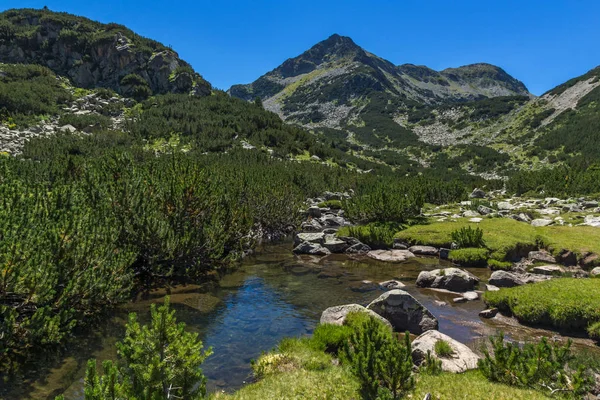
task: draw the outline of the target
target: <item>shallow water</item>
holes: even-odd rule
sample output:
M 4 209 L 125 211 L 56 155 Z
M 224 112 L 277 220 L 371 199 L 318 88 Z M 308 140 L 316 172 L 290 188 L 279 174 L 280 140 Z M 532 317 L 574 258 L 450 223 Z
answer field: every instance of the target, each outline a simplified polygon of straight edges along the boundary
M 177 310 L 177 318 L 199 334 L 206 347 L 213 346 L 214 353 L 203 365 L 209 391 L 224 390 L 231 391 L 251 380 L 250 362 L 263 352 L 273 348 L 284 337 L 310 335 L 325 308 L 336 305 L 354 303 L 366 305 L 382 293 L 379 289 L 366 292 L 360 290 L 364 280 L 379 282 L 391 279 L 401 280 L 407 285 L 406 290 L 412 294 L 438 318 L 440 331 L 474 348 L 478 348 L 486 337 L 500 328 L 518 340 L 531 340 L 540 336 L 557 336 L 553 332 L 523 327 L 508 318 L 480 319 L 477 314 L 485 307 L 481 301 L 458 304 L 451 303 L 454 295 L 415 287 L 414 282 L 421 271 L 439 268 L 441 262 L 434 258 L 418 258 L 402 264 L 383 263 L 363 258 L 351 259 L 344 256 L 332 256 L 322 259 L 310 257 L 297 257 L 291 254 L 291 243 L 266 246 L 258 253 L 245 259 L 236 271 L 227 275 L 216 285 L 178 287 L 171 291 L 171 303 Z M 115 343 L 122 338 L 128 311 L 137 311 L 143 323 L 149 319 L 149 304 L 163 302 L 165 291 L 157 291 L 144 300 L 128 304 L 115 312 L 92 333 L 79 337 L 60 358 L 39 364 L 48 365 L 37 371 L 29 371 L 27 380 L 10 382 L 0 392 L 0 399 L 52 399 L 63 391 L 66 399 L 82 399 L 85 363 L 88 358 L 104 359 L 116 357 Z M 469 269 L 484 281 L 489 277 L 488 269 Z M 596 351 L 590 341 L 578 340 L 576 345 Z

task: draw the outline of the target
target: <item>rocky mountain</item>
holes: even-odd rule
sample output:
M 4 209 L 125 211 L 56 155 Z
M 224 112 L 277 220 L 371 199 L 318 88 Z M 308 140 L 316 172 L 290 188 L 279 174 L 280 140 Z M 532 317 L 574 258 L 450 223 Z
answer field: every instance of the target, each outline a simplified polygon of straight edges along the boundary
M 375 97 L 393 101 L 401 109 L 423 104 L 440 104 L 462 102 L 490 97 L 520 95 L 531 96 L 522 82 L 513 78 L 500 68 L 489 64 L 476 64 L 437 72 L 427 67 L 408 64 L 396 66 L 390 62 L 364 50 L 347 37 L 333 35 L 297 57 L 286 60 L 282 65 L 248 85 L 234 85 L 229 92 L 233 96 L 249 100 L 260 96 L 266 108 L 277 113 L 286 120 L 311 127 L 343 128 L 359 119 L 362 112 Z
M 140 36 L 123 26 L 115 24 L 102 24 L 85 18 L 64 13 L 58 13 L 47 10 L 15 9 L 0 13 L 0 61 L 7 63 L 37 64 L 46 66 L 59 75 L 68 77 L 75 86 L 83 88 L 105 87 L 131 97 L 143 98 L 153 94 L 170 93 L 193 93 L 199 95 L 208 95 L 212 87 L 171 49 L 155 41 Z

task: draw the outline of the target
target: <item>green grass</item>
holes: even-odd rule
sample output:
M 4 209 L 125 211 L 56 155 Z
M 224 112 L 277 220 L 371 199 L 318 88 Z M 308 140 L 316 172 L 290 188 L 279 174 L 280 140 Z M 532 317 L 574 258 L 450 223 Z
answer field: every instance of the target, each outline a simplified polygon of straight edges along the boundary
M 400 225 L 393 223 L 372 223 L 365 225 L 343 227 L 338 230 L 337 235 L 341 237 L 346 236 L 353 237 L 370 246 L 373 248 L 391 248 L 393 245 L 393 239 L 395 234 L 401 227 Z
M 428 392 L 432 395 L 432 399 L 451 400 L 483 399 L 490 400 L 531 400 L 550 399 L 543 394 L 537 391 L 517 388 L 501 384 L 489 382 L 479 371 L 475 370 L 460 374 L 443 373 L 439 375 L 418 375 L 417 384 L 415 391 L 412 396 L 413 399 L 423 399 Z
M 510 262 L 494 260 L 495 259 L 492 259 L 488 260 L 488 266 L 493 270 L 503 270 L 508 271 L 512 270 L 512 265 L 514 265 Z
M 490 306 L 496 307 L 505 312 L 510 312 L 519 320 L 526 323 L 552 326 L 557 328 L 584 331 L 593 323 L 600 321 L 600 286 L 597 281 L 589 279 L 560 278 L 513 288 L 505 288 L 498 291 L 484 293 L 484 300 Z
M 587 330 L 589 336 L 594 339 L 599 340 L 600 340 L 600 321 L 590 325 Z
M 454 352 L 452 348 L 448 342 L 444 340 L 439 340 L 435 343 L 434 348 L 435 354 L 441 357 L 447 357 L 451 356 Z
M 452 241 L 451 233 L 463 227 L 476 225 L 483 230 L 487 248 L 491 251 L 490 258 L 500 261 L 507 261 L 541 245 L 556 254 L 563 249 L 568 249 L 580 255 L 586 252 L 600 253 L 600 229 L 584 226 L 569 227 L 565 226 L 536 227 L 507 218 L 485 219 L 478 224 L 471 223 L 466 220 L 453 222 L 434 222 L 429 224 L 412 226 L 397 233 L 395 237 L 413 244 L 431 245 L 438 247 L 448 247 Z
M 489 256 L 489 252 L 487 249 L 477 248 L 467 248 L 463 249 L 452 250 L 449 255 L 449 259 L 454 263 L 462 266 L 469 267 L 485 267 Z

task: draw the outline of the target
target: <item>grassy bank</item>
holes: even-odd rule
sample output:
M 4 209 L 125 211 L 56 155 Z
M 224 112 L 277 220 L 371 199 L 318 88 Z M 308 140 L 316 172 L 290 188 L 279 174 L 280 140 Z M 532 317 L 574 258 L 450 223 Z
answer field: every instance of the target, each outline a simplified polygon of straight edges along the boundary
M 530 324 L 539 324 L 551 326 L 561 329 L 570 329 L 580 331 L 586 330 L 590 324 L 600 321 L 600 285 L 597 279 L 583 279 L 561 278 L 513 288 L 507 288 L 494 292 L 485 292 L 484 299 L 488 305 L 499 308 L 501 311 L 511 313 L 522 322 Z
M 412 244 L 432 245 L 438 247 L 449 247 L 452 241 L 451 235 L 453 231 L 469 225 L 479 227 L 483 230 L 486 246 L 490 251 L 490 258 L 499 261 L 509 260 L 539 247 L 548 249 L 556 254 L 565 248 L 580 255 L 590 252 L 600 254 L 600 230 L 594 227 L 580 226 L 571 227 L 565 226 L 536 227 L 507 218 L 488 218 L 477 224 L 469 222 L 468 220 L 452 222 L 437 222 L 421 225 L 412 226 L 396 234 L 395 237 Z

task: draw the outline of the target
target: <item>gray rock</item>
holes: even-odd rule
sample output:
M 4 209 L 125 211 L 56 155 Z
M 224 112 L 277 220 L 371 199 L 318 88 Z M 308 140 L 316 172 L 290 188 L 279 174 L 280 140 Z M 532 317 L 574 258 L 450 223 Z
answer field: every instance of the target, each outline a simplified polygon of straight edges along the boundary
M 399 281 L 395 280 L 387 280 L 389 281 L 380 282 L 379 285 L 382 289 L 387 290 L 401 289 L 407 286 L 403 283 Z
M 327 229 L 323 229 L 323 233 L 326 234 L 337 234 L 335 233 L 339 230 L 336 228 L 325 228 Z
M 417 278 L 416 285 L 419 287 L 443 289 L 456 292 L 472 291 L 478 283 L 479 279 L 466 271 L 456 268 L 450 267 L 452 268 L 438 269 L 431 271 L 422 271 Z
M 553 222 L 552 220 L 544 219 L 536 219 L 531 222 L 531 224 L 532 226 L 537 227 L 542 227 L 551 225 Z
M 504 271 L 496 271 L 492 273 L 492 274 L 489 280 L 489 284 L 501 288 L 512 287 L 524 285 L 526 283 L 518 276 L 510 272 Z
M 386 292 L 369 304 L 367 308 L 372 310 L 392 323 L 394 330 L 402 332 L 407 330 L 414 334 L 420 334 L 426 331 L 438 328 L 438 322 L 431 312 L 420 303 L 411 295 L 407 292 L 402 290 L 397 289 Z
M 349 223 L 342 217 L 334 215 L 327 215 L 321 218 L 321 220 L 322 224 L 327 227 L 339 227 L 349 225 Z
M 438 254 L 438 249 L 434 247 L 430 246 L 410 246 L 409 251 L 416 255 L 435 256 L 439 255 Z
M 295 236 L 294 241 L 295 247 L 303 242 L 322 244 L 324 243 L 325 238 L 325 234 L 321 232 L 322 233 L 297 233 Z
M 305 221 L 307 222 L 302 223 L 301 228 L 302 231 L 307 232 L 319 232 L 323 229 L 322 228 L 321 224 L 315 219 L 311 219 L 310 221 Z
M 311 217 L 316 218 L 320 218 L 322 215 L 321 209 L 317 206 L 310 206 L 308 210 L 308 215 Z
M 509 211 L 514 209 L 515 207 L 509 202 L 498 202 L 497 205 L 498 210 L 505 210 Z
M 565 271 L 562 267 L 555 265 L 547 265 L 543 266 L 537 266 L 532 269 L 533 274 L 539 274 L 549 276 L 557 275 L 561 275 L 565 273 Z
M 387 320 L 376 313 L 360 305 L 356 304 L 349 304 L 347 305 L 343 305 L 331 307 L 326 309 L 322 314 L 320 320 L 320 324 L 326 324 L 343 325 L 347 315 L 352 312 L 363 312 L 375 318 L 383 323 L 391 329 L 392 327 L 391 323 Z
M 482 199 L 486 197 L 488 197 L 487 196 L 486 192 L 481 189 L 477 188 L 473 190 L 469 197 L 471 198 L 475 198 Z
M 462 214 L 463 216 L 468 218 L 477 217 L 481 216 L 481 214 L 475 211 L 469 210 L 467 210 Z
M 557 262 L 555 258 L 549 253 L 545 251 L 531 251 L 533 252 L 529 252 L 528 257 L 530 260 L 543 262 L 548 263 L 555 263 Z
M 498 287 L 493 285 L 487 284 L 486 285 L 486 291 L 498 291 L 501 289 Z
M 59 131 L 65 133 L 73 133 L 77 131 L 77 129 L 73 126 L 69 124 L 68 124 L 59 128 Z
M 339 239 L 332 235 L 326 235 L 325 240 L 323 244 L 323 247 L 327 248 L 330 252 L 335 253 L 344 253 L 350 246 L 344 241 Z
M 490 208 L 482 205 L 481 204 L 478 208 L 478 212 L 482 215 L 489 215 L 493 213 L 495 211 Z
M 597 267 L 591 270 L 593 271 L 590 272 L 590 276 L 592 277 L 596 277 L 600 276 L 600 267 Z
M 463 298 L 464 298 L 469 301 L 474 301 L 479 299 L 479 295 L 477 292 L 473 291 L 470 291 L 463 294 Z
M 452 250 L 444 248 L 440 248 L 439 251 L 439 258 L 445 260 L 447 260 L 449 257 L 450 251 Z
M 413 253 L 407 250 L 370 250 L 367 255 L 372 258 L 379 261 L 392 262 L 403 262 L 411 258 L 414 258 L 415 256 Z
M 497 315 L 498 311 L 498 309 L 496 308 L 490 308 L 492 309 L 487 309 L 480 312 L 479 315 L 480 317 L 488 319 L 493 318 Z
M 347 248 L 346 251 L 347 254 L 365 254 L 370 253 L 371 249 L 368 245 L 361 243 L 357 243 Z
M 303 242 L 294 248 L 293 252 L 297 254 L 306 254 L 324 256 L 331 254 L 331 252 L 326 248 L 317 243 Z
M 424 362 L 428 353 L 437 358 L 441 361 L 443 371 L 454 373 L 462 373 L 468 370 L 476 369 L 479 358 L 469 347 L 438 331 L 434 330 L 430 330 L 415 339 L 412 343 L 412 355 L 413 361 L 418 367 Z M 453 350 L 453 354 L 445 357 L 438 356 L 435 351 L 435 346 L 437 342 L 442 340 L 448 343 Z

